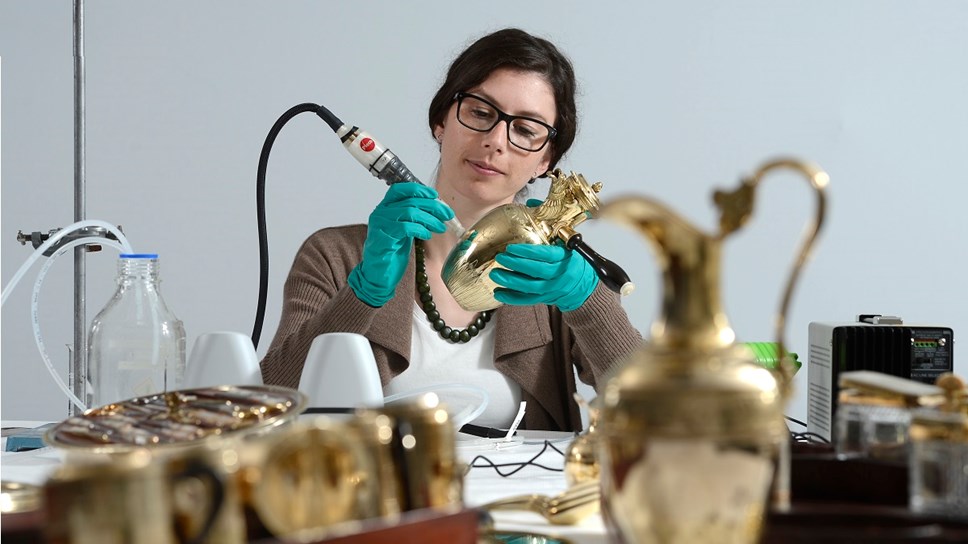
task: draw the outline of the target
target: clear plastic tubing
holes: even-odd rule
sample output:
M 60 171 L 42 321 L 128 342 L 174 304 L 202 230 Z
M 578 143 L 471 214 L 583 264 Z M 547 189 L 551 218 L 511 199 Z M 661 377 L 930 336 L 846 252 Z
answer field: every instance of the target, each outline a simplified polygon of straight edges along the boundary
M 37 282 L 33 299 L 35 305 L 38 296 L 36 292 L 43 281 L 43 277 L 56 257 L 61 255 L 68 250 L 84 243 L 96 243 L 122 249 L 126 251 L 133 251 L 124 234 L 115 226 L 107 222 L 99 220 L 83 220 L 69 225 L 54 234 L 36 249 L 21 266 L 10 280 L 0 296 L 0 307 L 4 304 L 19 282 L 30 268 L 43 254 L 66 236 L 77 230 L 90 227 L 100 227 L 115 235 L 119 242 L 105 238 L 94 236 L 71 241 L 51 256 Z M 43 359 L 56 384 L 75 405 L 84 410 L 84 403 L 72 393 L 54 369 L 47 356 L 39 330 L 39 325 L 36 319 L 36 308 L 32 308 L 34 334 Z
M 134 252 L 123 233 L 114 225 L 100 220 L 84 220 L 72 224 L 58 231 L 34 251 L 18 270 L 1 293 L 0 298 L 0 306 L 2 306 L 27 271 L 34 263 L 39 258 L 50 248 L 63 238 L 76 230 L 89 227 L 100 227 L 115 235 L 125 252 L 130 254 Z M 110 239 L 98 237 L 90 237 L 97 239 L 99 244 Z
M 34 287 L 31 299 L 31 322 L 34 335 L 34 339 L 41 357 L 49 373 L 57 385 L 70 401 L 82 411 L 87 409 L 85 402 L 78 398 L 63 381 L 58 373 L 54 368 L 46 349 L 41 333 L 39 319 L 39 295 L 43 282 L 48 271 L 56 259 L 79 245 L 95 243 L 114 248 L 119 251 L 123 251 L 122 245 L 112 240 L 96 236 L 92 236 L 71 241 L 60 248 L 45 262 L 38 274 Z
M 448 390 L 462 390 L 472 392 L 481 398 L 480 404 L 475 407 L 471 405 L 466 408 L 460 413 L 453 416 L 455 425 L 458 429 L 464 425 L 473 421 L 481 415 L 486 409 L 489 403 L 489 395 L 485 390 L 479 387 L 471 385 L 458 383 L 446 383 L 426 387 L 399 393 L 385 397 L 383 402 L 386 404 L 415 397 L 428 393 L 436 393 Z

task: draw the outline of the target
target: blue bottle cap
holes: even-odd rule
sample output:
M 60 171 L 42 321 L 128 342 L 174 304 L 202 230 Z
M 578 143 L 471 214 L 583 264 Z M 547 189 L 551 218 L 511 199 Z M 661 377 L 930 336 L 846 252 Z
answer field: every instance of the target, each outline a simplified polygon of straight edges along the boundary
M 136 253 L 132 254 L 122 253 L 119 258 L 138 259 L 157 259 L 159 254 L 143 253 Z

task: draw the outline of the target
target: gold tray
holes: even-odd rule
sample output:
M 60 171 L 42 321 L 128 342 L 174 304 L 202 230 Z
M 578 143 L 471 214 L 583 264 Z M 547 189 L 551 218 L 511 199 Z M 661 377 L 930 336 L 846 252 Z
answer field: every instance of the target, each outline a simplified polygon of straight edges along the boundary
M 50 429 L 44 436 L 45 442 L 52 446 L 80 453 L 118 453 L 147 448 L 153 449 L 183 446 L 200 440 L 248 431 L 256 432 L 294 420 L 306 408 L 307 398 L 298 390 L 276 386 L 219 386 L 180 390 L 139 397 L 88 410 L 83 415 L 70 417 Z

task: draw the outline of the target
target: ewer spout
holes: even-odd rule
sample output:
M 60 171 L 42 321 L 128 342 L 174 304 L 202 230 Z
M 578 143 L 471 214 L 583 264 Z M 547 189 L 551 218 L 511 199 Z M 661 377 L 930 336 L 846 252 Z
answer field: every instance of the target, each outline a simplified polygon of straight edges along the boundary
M 600 216 L 629 224 L 635 228 L 652 243 L 662 274 L 663 295 L 660 314 L 651 325 L 651 341 L 655 349 L 704 350 L 729 346 L 735 339 L 735 335 L 721 306 L 720 289 L 721 237 L 704 233 L 664 205 L 648 197 L 633 196 L 618 199 L 605 205 L 600 211 Z

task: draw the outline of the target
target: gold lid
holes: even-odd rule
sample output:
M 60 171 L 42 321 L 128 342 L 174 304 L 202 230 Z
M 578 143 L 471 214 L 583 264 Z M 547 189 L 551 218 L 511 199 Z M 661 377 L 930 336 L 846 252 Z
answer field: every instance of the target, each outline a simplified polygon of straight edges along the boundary
M 0 486 L 0 513 L 7 514 L 30 512 L 40 509 L 42 502 L 42 487 L 35 485 L 26 483 L 9 481 L 1 481 Z

